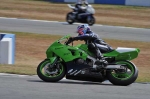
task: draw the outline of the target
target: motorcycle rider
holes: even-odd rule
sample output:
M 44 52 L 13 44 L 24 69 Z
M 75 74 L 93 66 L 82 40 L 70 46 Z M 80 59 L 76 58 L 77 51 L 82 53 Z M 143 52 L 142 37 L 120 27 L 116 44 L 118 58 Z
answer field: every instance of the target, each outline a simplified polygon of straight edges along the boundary
M 78 15 L 81 16 L 78 14 L 85 13 L 86 13 L 86 9 L 83 9 L 82 6 L 86 5 L 84 6 L 88 6 L 88 2 L 85 0 L 78 0 L 78 1 L 75 5 L 76 10 L 75 11 L 75 18 L 78 19 L 79 18 Z
M 106 52 L 111 51 L 114 49 L 110 46 L 103 40 L 98 37 L 98 34 L 97 34 L 92 31 L 91 30 L 89 26 L 87 25 L 89 24 L 82 24 L 78 26 L 77 29 L 78 36 L 69 38 L 68 43 L 66 44 L 68 44 L 75 40 L 84 40 L 87 45 L 88 43 L 88 49 L 96 55 L 97 62 L 96 60 L 95 64 L 99 66 L 95 67 L 98 69 L 101 68 L 106 67 L 108 63 L 104 58 L 101 52 Z

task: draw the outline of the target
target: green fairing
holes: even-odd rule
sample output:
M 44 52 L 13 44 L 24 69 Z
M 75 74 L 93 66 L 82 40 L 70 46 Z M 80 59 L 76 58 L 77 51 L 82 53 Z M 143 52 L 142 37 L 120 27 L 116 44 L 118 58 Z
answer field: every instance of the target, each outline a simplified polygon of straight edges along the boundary
M 54 53 L 55 54 L 61 58 L 66 62 L 71 61 L 77 58 L 81 58 L 85 60 L 87 56 L 87 55 L 84 51 L 78 50 L 78 47 L 69 46 L 62 44 L 57 41 L 55 42 L 48 48 L 46 52 L 47 56 L 47 58 L 53 57 Z
M 89 51 L 88 48 L 86 44 L 80 44 L 76 46 L 74 46 L 86 52 L 88 55 L 93 56 L 94 54 Z

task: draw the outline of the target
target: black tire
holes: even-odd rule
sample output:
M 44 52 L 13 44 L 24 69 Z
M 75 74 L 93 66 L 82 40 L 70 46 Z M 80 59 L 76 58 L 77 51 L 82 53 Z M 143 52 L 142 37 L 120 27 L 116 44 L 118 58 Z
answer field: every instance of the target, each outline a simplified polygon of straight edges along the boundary
M 73 13 L 71 12 L 69 12 L 66 17 L 66 21 L 70 24 L 73 24 L 75 19 L 74 19 L 69 16 L 73 16 Z
M 113 71 L 109 71 L 107 75 L 108 79 L 112 84 L 117 85 L 126 86 L 131 84 L 137 79 L 138 75 L 138 69 L 137 68 L 132 62 L 128 61 L 117 61 L 114 63 L 119 64 L 125 64 L 127 68 L 131 70 L 131 72 L 127 73 L 129 72 L 123 73 L 115 73 L 117 72 L 113 73 Z M 130 73 L 132 74 L 129 74 Z
M 87 22 L 89 26 L 93 26 L 91 25 L 95 24 L 95 20 L 94 16 L 88 16 L 87 18 Z
M 65 76 L 66 73 L 65 70 L 66 72 L 65 67 L 62 63 L 57 63 L 55 64 L 56 66 L 53 67 L 58 67 L 57 65 L 58 65 L 59 64 L 59 68 L 58 73 L 60 74 L 55 75 L 51 75 L 47 73 L 43 73 L 43 71 L 46 72 L 46 71 L 42 69 L 44 69 L 50 66 L 46 66 L 50 64 L 48 59 L 47 59 L 43 61 L 38 65 L 37 70 L 37 74 L 40 79 L 46 82 L 56 82 L 60 80 Z M 56 71 L 58 68 L 55 69 L 55 70 Z M 50 68 L 53 69 L 55 68 Z M 61 67 L 61 72 L 60 70 Z M 48 70 L 50 73 L 49 69 Z

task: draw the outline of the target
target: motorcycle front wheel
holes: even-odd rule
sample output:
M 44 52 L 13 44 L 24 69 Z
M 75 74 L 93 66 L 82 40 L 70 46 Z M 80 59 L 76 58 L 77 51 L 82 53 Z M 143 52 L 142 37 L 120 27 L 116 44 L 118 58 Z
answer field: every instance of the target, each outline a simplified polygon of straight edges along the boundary
M 40 63 L 37 68 L 37 74 L 40 79 L 46 82 L 56 82 L 62 79 L 65 75 L 65 67 L 62 63 L 58 62 L 55 63 L 54 66 L 51 66 L 51 65 L 48 59 L 46 59 Z
M 132 62 L 128 61 L 116 61 L 115 64 L 121 65 L 122 71 L 116 70 L 112 70 L 108 72 L 107 77 L 110 82 L 115 85 L 117 85 L 126 86 L 131 84 L 137 79 L 138 75 L 138 69 L 137 68 Z
M 89 26 L 93 26 L 91 25 L 95 24 L 95 18 L 92 16 L 88 16 L 87 19 L 87 24 L 88 22 Z
M 75 19 L 72 17 L 74 17 L 72 12 L 69 12 L 66 17 L 66 20 L 69 24 L 73 24 Z

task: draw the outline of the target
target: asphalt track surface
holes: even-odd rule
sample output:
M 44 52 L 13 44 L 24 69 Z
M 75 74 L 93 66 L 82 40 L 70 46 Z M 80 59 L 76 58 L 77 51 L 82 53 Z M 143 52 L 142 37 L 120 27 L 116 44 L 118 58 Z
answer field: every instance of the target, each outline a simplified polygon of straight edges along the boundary
M 102 83 L 95 83 L 83 81 L 77 81 L 64 79 L 56 83 L 48 83 L 44 82 L 41 80 L 36 76 L 12 75 L 4 74 L 0 74 L 0 99 L 150 99 L 150 84 L 144 83 L 145 84 L 139 83 L 134 83 L 128 86 L 115 86 L 111 84 L 111 83 L 107 81 Z M 25 32 L 34 33 L 49 34 L 66 35 L 68 34 L 75 35 L 76 28 L 78 24 L 69 25 L 65 22 L 56 22 L 33 20 L 22 19 L 8 18 L 0 18 L 0 30 L 7 31 Z M 137 28 L 112 26 L 94 25 L 95 26 L 91 26 L 92 30 L 97 33 L 103 38 L 119 39 L 126 40 L 134 40 L 139 41 L 150 42 L 150 29 Z
M 0 74 L 0 99 L 150 99 L 150 84 L 144 84 L 134 83 L 128 86 L 115 86 L 108 82 L 100 83 L 95 83 L 83 81 L 79 81 L 69 80 L 64 79 L 56 83 L 48 83 L 44 82 L 37 77 L 36 75 L 34 76 L 14 75 Z
M 48 34 L 65 35 L 69 34 L 73 36 L 78 35 L 74 32 L 76 32 L 76 27 L 77 29 L 78 24 L 76 24 L 70 25 L 65 22 L 50 21 L 38 20 L 19 19 L 13 18 L 6 18 L 0 17 L 0 30 L 7 31 L 25 32 L 34 33 Z M 138 28 L 126 27 L 114 26 L 110 26 L 94 24 L 96 25 L 92 26 L 91 25 L 91 29 L 96 33 L 98 33 L 101 38 L 117 39 L 124 40 L 139 41 L 150 42 L 150 29 Z

